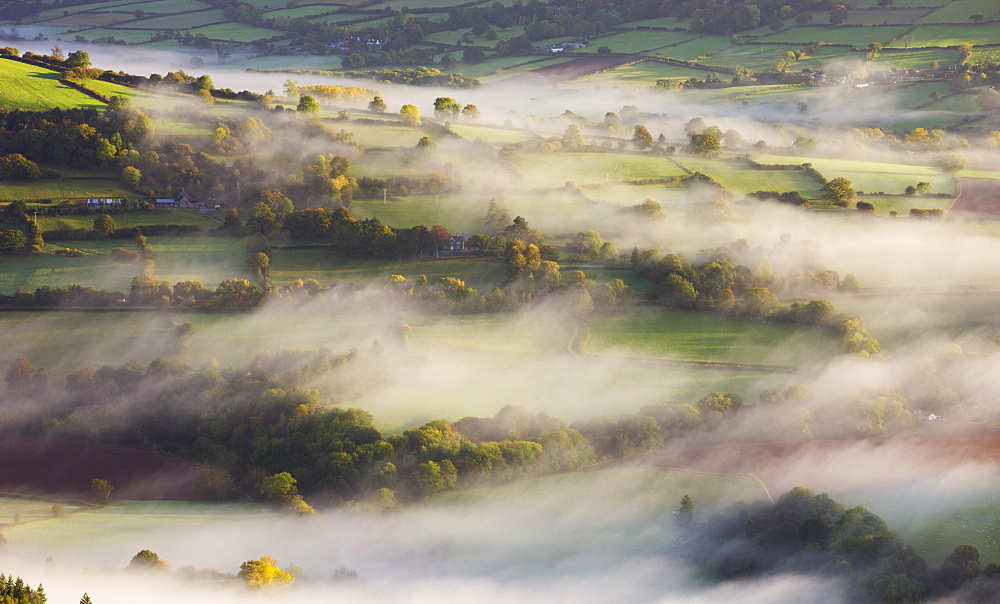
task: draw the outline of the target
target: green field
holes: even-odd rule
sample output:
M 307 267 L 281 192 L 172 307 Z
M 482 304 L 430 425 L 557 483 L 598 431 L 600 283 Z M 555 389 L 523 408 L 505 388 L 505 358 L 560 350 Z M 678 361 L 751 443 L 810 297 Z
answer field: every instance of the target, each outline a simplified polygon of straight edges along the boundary
M 528 131 L 479 126 L 468 124 L 452 124 L 450 129 L 457 134 L 470 141 L 480 140 L 492 144 L 500 145 L 535 142 L 539 140 L 539 136 Z
M 821 185 L 818 179 L 802 171 L 780 170 L 757 170 L 749 167 L 746 162 L 738 158 L 728 159 L 710 159 L 686 157 L 677 160 L 687 168 L 709 175 L 723 186 L 739 195 L 761 190 L 798 191 L 811 200 L 822 198 Z
M 933 478 L 911 486 L 888 487 L 849 494 L 837 499 L 846 505 L 862 505 L 882 518 L 931 565 L 939 565 L 958 545 L 967 544 L 977 547 L 981 554 L 980 562 L 984 567 L 990 563 L 1000 563 L 1000 522 L 996 514 L 996 505 L 1000 492 L 997 487 L 987 482 L 973 486 L 958 486 L 951 488 L 933 484 Z
M 885 26 L 880 27 L 823 28 L 809 27 L 794 28 L 767 36 L 761 41 L 770 42 L 793 43 L 807 45 L 813 41 L 820 40 L 828 44 L 843 44 L 850 45 L 856 48 L 863 48 L 874 41 L 887 45 L 892 40 L 902 35 L 908 31 L 909 27 L 903 26 Z M 910 46 L 919 46 L 915 43 Z
M 78 107 L 103 108 L 104 103 L 60 82 L 61 74 L 55 71 L 15 61 L 0 59 L 0 107 L 9 110 L 19 109 L 28 110 L 47 110 L 55 108 L 64 109 Z
M 561 188 L 568 180 L 578 185 L 606 183 L 616 181 L 631 181 L 658 178 L 669 178 L 685 174 L 673 162 L 661 157 L 650 155 L 610 153 L 582 153 L 568 152 L 543 154 L 525 155 L 522 165 L 517 169 L 523 179 L 524 186 L 535 188 Z
M 897 8 L 894 2 L 893 8 L 884 10 L 880 9 L 856 10 L 850 10 L 845 25 L 877 26 L 882 25 L 909 25 L 915 23 L 921 17 L 931 12 L 929 8 L 915 8 L 909 9 Z
M 776 63 L 786 51 L 802 49 L 800 46 L 790 45 L 745 44 L 743 45 L 729 47 L 712 54 L 698 62 L 714 66 L 727 67 L 742 66 L 757 71 L 764 71 L 773 70 Z
M 679 79 L 686 80 L 691 78 L 702 79 L 707 75 L 707 71 L 679 66 L 648 60 L 626 65 L 607 71 L 587 76 L 573 80 L 572 85 L 576 87 L 596 87 L 635 84 L 641 84 L 647 86 L 653 86 L 658 79 Z
M 122 229 L 141 225 L 162 224 L 193 225 L 198 226 L 205 230 L 211 230 L 220 225 L 197 211 L 167 209 L 169 210 L 156 210 L 149 212 L 140 212 L 117 214 L 113 215 L 116 227 Z M 38 223 L 43 232 L 55 229 L 67 229 L 92 228 L 95 215 L 66 215 L 64 216 L 49 216 L 39 217 Z
M 346 129 L 353 134 L 353 142 L 364 147 L 415 147 L 417 143 L 425 135 L 433 140 L 440 138 L 438 131 L 420 126 L 409 126 L 401 124 L 390 125 L 382 123 L 377 125 L 353 121 L 349 122 L 337 122 L 334 126 Z M 396 163 L 400 158 L 394 155 Z M 428 112 L 431 117 L 434 113 Z
M 587 53 L 596 53 L 599 47 L 608 46 L 612 52 L 621 53 L 639 53 L 653 49 L 681 43 L 697 38 L 699 34 L 688 32 L 670 32 L 635 30 L 591 39 L 589 47 L 574 52 Z
M 42 498 L 12 497 L 0 495 L 0 527 L 4 526 L 15 522 L 15 515 L 19 516 L 19 521 L 24 523 L 45 520 L 55 520 L 52 509 L 56 501 Z M 61 503 L 64 509 L 62 513 L 69 514 L 85 508 L 67 503 Z M 5 534 L 12 529 L 6 526 L 3 530 Z
M 49 179 L 34 181 L 0 182 L 0 200 L 11 201 L 16 200 L 27 201 L 46 200 L 79 199 L 94 197 L 134 197 L 137 193 L 123 184 L 119 179 L 111 178 L 96 178 L 92 177 L 80 178 L 65 177 L 60 179 Z
M 942 24 L 975 23 L 971 18 L 972 14 L 979 13 L 984 15 L 987 20 L 996 15 L 1000 8 L 994 0 L 955 0 L 949 4 L 945 5 L 915 22 L 919 24 Z
M 678 59 L 683 60 L 695 60 L 720 50 L 731 45 L 728 36 L 708 35 L 704 36 L 666 48 L 651 51 L 644 54 L 652 56 Z
M 831 331 L 784 324 L 763 323 L 696 312 L 667 311 L 654 308 L 635 308 L 624 314 L 595 318 L 592 322 L 588 352 L 598 354 L 692 360 L 715 360 L 741 363 L 772 364 L 802 367 L 813 367 L 823 364 L 840 352 L 839 336 Z
M 855 190 L 875 193 L 902 194 L 907 185 L 915 185 L 920 181 L 931 183 L 931 193 L 956 194 L 956 180 L 949 174 L 936 167 L 904 164 L 892 164 L 869 161 L 859 161 L 793 156 L 765 156 L 757 160 L 762 164 L 801 164 L 807 161 L 828 180 L 839 177 L 844 177 L 851 181 Z
M 200 33 L 213 40 L 244 42 L 251 42 L 258 39 L 270 38 L 276 36 L 282 35 L 280 31 L 255 27 L 248 27 L 235 22 L 225 23 L 205 26 L 191 29 L 191 33 L 195 35 Z
M 995 24 L 965 25 L 923 25 L 918 27 L 888 46 L 895 48 L 906 48 L 908 43 L 909 47 L 956 47 L 963 43 L 968 43 L 974 45 L 997 43 L 997 33 Z
M 252 504 L 219 504 L 163 501 L 125 501 L 111 504 L 107 508 L 90 510 L 42 522 L 33 522 L 7 529 L 5 533 L 9 543 L 20 549 L 44 549 L 55 552 L 53 548 L 74 547 L 105 547 L 117 545 L 123 541 L 142 539 L 145 547 L 158 551 L 157 543 L 162 544 L 181 531 L 195 531 L 209 527 L 238 529 L 254 522 L 269 522 L 281 517 L 261 506 Z M 126 557 L 121 565 L 128 563 Z M 163 550 L 158 553 L 169 553 Z

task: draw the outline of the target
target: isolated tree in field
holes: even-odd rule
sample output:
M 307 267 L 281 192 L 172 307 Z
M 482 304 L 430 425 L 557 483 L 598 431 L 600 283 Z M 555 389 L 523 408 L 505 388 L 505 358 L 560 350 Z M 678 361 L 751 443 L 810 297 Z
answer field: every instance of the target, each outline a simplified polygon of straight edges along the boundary
M 562 148 L 569 151 L 579 150 L 583 147 L 584 143 L 581 133 L 578 126 L 573 123 L 566 128 L 562 137 Z
M 105 237 L 115 233 L 117 229 L 113 218 L 107 214 L 102 214 L 96 218 L 93 223 L 93 230 L 97 232 L 100 236 Z
M 78 50 L 69 54 L 65 62 L 65 65 L 70 68 L 77 68 L 88 69 L 92 66 L 90 55 L 86 51 Z
M 383 99 L 379 96 L 375 96 L 372 101 L 369 102 L 368 107 L 369 110 L 376 113 L 383 113 L 386 111 L 387 107 Z
M 306 113 L 318 113 L 320 110 L 320 104 L 316 99 L 309 95 L 301 95 L 296 110 L 297 112 Z
M 95 478 L 90 481 L 90 487 L 99 503 L 104 504 L 108 502 L 110 495 L 115 489 L 115 488 L 108 480 L 104 479 Z
M 963 155 L 956 153 L 950 153 L 941 161 L 941 168 L 948 172 L 958 172 L 966 169 L 967 163 Z
M 686 123 L 684 128 L 686 133 L 689 135 L 694 134 L 700 134 L 709 128 L 703 118 L 699 117 L 696 117 L 691 119 Z
M 694 134 L 690 135 L 690 141 L 687 148 L 690 153 L 697 156 L 708 157 L 712 157 L 718 155 L 721 150 L 721 144 L 719 138 L 716 134 L 709 132 L 701 134 Z
M 678 528 L 683 529 L 689 528 L 694 523 L 694 503 L 692 498 L 686 493 L 681 499 L 680 506 L 675 513 L 675 524 Z
M 269 272 L 270 260 L 268 255 L 262 252 L 258 252 L 251 255 L 248 259 L 248 266 L 254 273 L 258 281 L 259 282 L 264 283 L 269 277 Z
M 428 154 L 433 152 L 437 149 L 437 144 L 432 140 L 428 137 L 425 136 L 418 140 L 416 146 L 416 150 L 419 152 Z
M 843 4 L 836 4 L 831 9 L 829 15 L 829 21 L 831 24 L 838 25 L 844 23 L 848 17 L 848 8 Z
M 144 549 L 135 554 L 127 566 L 127 570 L 169 570 L 170 565 L 163 560 L 154 552 L 148 549 Z
M 472 122 L 477 121 L 481 118 L 481 113 L 476 106 L 471 104 L 467 104 L 461 111 L 462 117 L 468 122 Z
M 852 186 L 852 182 L 842 177 L 838 177 L 827 182 L 823 187 L 824 197 L 839 206 L 845 207 L 856 197 L 856 193 Z
M 8 389 L 14 391 L 27 391 L 31 390 L 37 372 L 30 361 L 26 358 L 21 357 L 9 363 L 5 378 Z
M 641 151 L 651 148 L 653 145 L 653 138 L 647 128 L 642 125 L 635 125 L 632 139 L 632 143 L 635 148 Z
M 402 106 L 400 110 L 400 118 L 403 123 L 409 125 L 421 125 L 421 117 L 419 109 L 414 105 L 408 104 Z
M 242 564 L 238 576 L 243 580 L 251 587 L 262 588 L 274 585 L 288 584 L 294 581 L 293 575 L 277 567 L 275 559 L 265 555 L 259 559 L 247 561 Z
M 495 198 L 489 200 L 486 215 L 484 219 L 484 229 L 490 234 L 495 235 L 501 233 L 504 229 L 511 221 L 511 217 L 510 212 Z
M 93 604 L 93 602 L 88 594 L 88 593 L 85 592 L 81 598 L 79 604 Z M 139 12 L 141 11 L 136 11 Z
M 457 118 L 461 109 L 461 104 L 457 102 L 452 97 L 438 97 L 434 102 L 434 109 L 435 117 L 444 120 L 453 120 Z

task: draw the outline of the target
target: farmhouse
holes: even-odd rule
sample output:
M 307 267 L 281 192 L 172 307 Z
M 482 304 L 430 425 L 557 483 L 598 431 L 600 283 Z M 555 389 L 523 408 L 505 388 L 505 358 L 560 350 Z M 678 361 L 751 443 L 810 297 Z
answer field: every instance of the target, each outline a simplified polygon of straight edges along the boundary
M 454 235 L 450 237 L 448 241 L 441 246 L 441 251 L 459 252 L 466 251 L 466 236 L 464 235 Z

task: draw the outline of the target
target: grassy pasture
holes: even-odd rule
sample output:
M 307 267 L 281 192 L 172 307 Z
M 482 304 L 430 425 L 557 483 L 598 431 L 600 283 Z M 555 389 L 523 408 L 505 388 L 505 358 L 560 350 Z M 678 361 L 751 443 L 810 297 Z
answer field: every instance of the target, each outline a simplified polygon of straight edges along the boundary
M 276 18 L 282 16 L 286 16 L 292 18 L 312 17 L 338 10 L 339 7 L 328 5 L 311 5 L 292 8 L 280 8 L 268 10 L 264 13 L 267 18 Z M 338 22 L 341 20 L 348 20 L 352 18 L 358 18 L 360 14 L 354 13 L 327 15 L 331 22 Z
M 902 193 L 906 186 L 915 185 L 919 181 L 931 183 L 931 193 L 955 193 L 955 179 L 937 167 L 905 164 L 882 163 L 865 160 L 852 160 L 770 155 L 758 159 L 759 163 L 772 164 L 799 164 L 808 162 L 828 180 L 839 177 L 844 177 L 851 181 L 855 189 L 868 192 Z
M 668 178 L 685 174 L 674 163 L 664 158 L 650 155 L 610 153 L 553 153 L 545 154 L 525 155 L 523 163 L 518 169 L 527 186 L 542 188 L 558 188 L 564 186 L 567 180 L 579 185 L 588 184 L 598 184 L 621 180 L 631 181 L 655 178 Z
M 132 100 L 141 102 L 141 99 L 155 97 L 151 94 L 134 88 L 113 83 L 96 80 L 87 80 L 81 84 L 87 88 L 107 96 L 113 96 L 118 95 L 130 97 Z
M 844 495 L 840 500 L 846 505 L 862 505 L 881 517 L 931 565 L 939 565 L 959 544 L 968 544 L 979 548 L 983 567 L 990 563 L 1000 563 L 1000 525 L 996 513 L 996 503 L 1000 493 L 995 485 L 983 484 L 950 488 L 932 484 L 932 479 L 927 483 L 877 489 Z
M 122 540 L 143 538 L 152 543 L 158 540 L 168 540 L 179 531 L 192 531 L 209 527 L 229 526 L 233 528 L 249 521 L 266 522 L 280 517 L 262 506 L 251 504 L 221 504 L 165 501 L 125 501 L 113 503 L 105 508 L 85 511 L 49 521 L 24 524 L 4 531 L 10 542 L 22 547 L 45 547 L 49 548 L 69 546 L 105 547 L 120 544 Z
M 537 59 L 527 62 L 519 63 L 480 79 L 484 83 L 491 83 L 521 74 L 527 73 L 541 68 L 566 62 L 573 60 L 573 57 L 563 56 L 555 58 L 547 58 Z M 463 74 L 468 75 L 468 73 L 462 72 Z
M 148 41 L 154 32 L 136 29 L 129 29 L 125 27 L 103 27 L 101 28 L 91 28 L 79 30 L 75 30 L 66 34 L 80 35 L 89 41 L 99 38 L 112 37 L 130 44 L 135 43 L 143 43 Z
M 729 38 L 727 36 L 715 35 L 705 35 L 698 38 L 669 47 L 650 51 L 644 54 L 653 56 L 678 59 L 683 60 L 694 60 L 720 50 L 731 45 Z
M 0 106 L 9 110 L 19 109 L 30 110 L 47 110 L 55 108 L 63 109 L 81 107 L 104 108 L 104 103 L 60 82 L 61 73 L 55 71 L 11 60 L 0 60 Z
M 75 13 L 44 21 L 47 26 L 61 26 L 70 28 L 89 27 L 99 27 L 114 26 L 121 22 L 135 20 L 132 14 L 117 12 L 77 12 Z
M 171 14 L 159 17 L 148 17 L 141 21 L 135 21 L 127 25 L 130 27 L 139 27 L 153 29 L 188 29 L 193 25 L 211 23 L 224 22 L 228 20 L 221 9 L 207 8 L 203 4 L 197 12 L 193 12 L 181 14 Z M 135 19 L 130 14 L 129 19 Z
M 414 147 L 421 137 L 427 136 L 433 140 L 441 138 L 437 132 L 418 126 L 371 124 L 353 122 L 338 122 L 345 129 L 352 133 L 354 142 L 365 147 Z
M 672 29 L 680 26 L 680 23 L 676 17 L 662 17 L 660 18 L 650 19 L 628 22 L 628 27 L 659 27 Z
M 724 67 L 732 67 L 738 65 L 757 71 L 773 70 L 776 62 L 786 51 L 800 49 L 797 45 L 784 45 L 744 44 L 746 45 L 733 46 L 723 49 L 699 61 L 701 63 Z
M 954 0 L 894 0 L 892 7 L 903 9 L 908 8 L 937 7 L 943 6 Z M 850 8 L 869 9 L 877 8 L 878 0 L 862 0 Z
M 917 24 L 941 24 L 974 23 L 971 18 L 971 14 L 980 13 L 989 18 L 997 13 L 1000 9 L 995 1 L 989 0 L 956 0 L 947 4 L 916 21 Z
M 889 46 L 893 48 L 906 48 L 907 41 L 910 47 L 941 47 L 958 46 L 963 43 L 968 43 L 974 45 L 997 43 L 997 32 L 995 24 L 982 24 L 978 25 L 922 25 L 910 32 L 903 38 L 897 40 Z
M 644 60 L 639 62 L 623 66 L 607 71 L 576 79 L 573 83 L 583 83 L 586 87 L 599 86 L 642 84 L 652 87 L 657 79 L 681 79 L 686 80 L 692 77 L 700 79 L 704 78 L 708 72 L 696 69 L 662 63 L 655 61 Z
M 42 520 L 55 519 L 52 510 L 54 502 L 41 499 L 0 496 L 0 526 L 13 523 L 15 514 L 20 516 L 20 522 L 30 522 Z M 64 513 L 71 513 L 83 508 L 82 507 L 63 503 Z M 8 527 L 4 531 L 12 530 Z
M 269 38 L 278 35 L 282 33 L 275 30 L 254 27 L 250 27 L 234 22 L 220 24 L 212 25 L 189 29 L 193 35 L 200 33 L 213 40 L 244 42 L 251 42 L 258 39 Z
M 628 313 L 596 317 L 592 320 L 588 353 L 690 360 L 709 360 L 808 367 L 820 365 L 839 353 L 839 336 L 831 331 L 781 324 L 750 321 L 698 312 L 670 311 L 650 307 L 630 309 Z
M 821 184 L 816 178 L 804 172 L 785 170 L 758 170 L 751 168 L 743 159 L 710 159 L 687 157 L 679 160 L 686 168 L 709 175 L 725 187 L 738 195 L 761 190 L 798 191 L 808 198 L 815 199 L 822 197 Z
M 867 47 L 868 43 L 877 42 L 887 45 L 889 41 L 904 34 L 909 28 L 905 26 L 886 26 L 882 27 L 861 27 L 839 28 L 797 27 L 767 36 L 761 41 L 772 42 L 793 43 L 807 45 L 813 41 L 820 40 L 828 44 L 845 44 L 860 48 Z M 910 44 L 914 47 L 918 44 Z
M 897 25 L 912 24 L 933 10 L 926 8 L 914 8 L 910 9 L 894 8 L 890 10 L 873 9 L 851 10 L 844 25 L 862 26 Z
M 445 226 L 453 233 L 475 233 L 482 229 L 482 223 L 485 212 L 485 200 L 482 204 L 470 202 L 469 196 L 460 194 L 445 194 L 443 195 L 413 195 L 388 200 L 384 205 L 382 200 L 355 200 L 352 204 L 352 212 L 358 219 L 376 217 L 386 224 L 401 227 L 407 227 L 423 224 L 429 227 L 437 224 Z
M 76 258 L 47 255 L 24 257 L 0 257 L 0 291 L 13 294 L 20 286 L 31 291 L 43 285 L 62 286 L 71 283 L 94 286 L 100 289 L 127 291 L 131 279 L 139 273 L 136 265 L 122 265 L 111 263 L 106 256 L 110 249 L 118 247 L 133 247 L 132 243 L 125 240 L 96 240 L 48 244 L 47 249 L 69 247 L 82 250 L 84 255 Z M 149 243 L 153 251 L 156 264 L 155 279 L 168 280 L 171 284 L 185 280 L 198 280 L 213 287 L 223 280 L 232 277 L 249 277 L 245 262 L 244 242 L 240 239 L 197 237 L 149 237 Z
M 450 71 L 460 73 L 468 77 L 481 77 L 502 70 L 510 69 L 523 64 L 532 63 L 538 59 L 530 58 L 532 57 L 509 56 L 490 59 L 479 63 L 461 65 Z
M 638 53 L 656 48 L 677 44 L 696 38 L 698 34 L 687 32 L 671 32 L 634 30 L 627 32 L 591 39 L 589 47 L 574 52 L 587 53 L 596 53 L 598 48 L 602 46 L 608 46 L 613 52 Z
M 871 195 L 861 194 L 858 199 L 874 204 L 876 215 L 881 216 L 889 216 L 891 211 L 895 211 L 899 217 L 908 216 L 910 210 L 914 208 L 929 209 L 942 209 L 946 211 L 954 204 L 955 198 L 950 197 L 946 198 L 897 195 Z
M 451 130 L 469 141 L 482 140 L 487 143 L 500 145 L 518 143 L 526 143 L 538 140 L 538 136 L 533 133 L 525 131 L 487 127 L 464 124 L 451 124 Z
M 147 212 L 140 212 L 116 214 L 112 216 L 118 228 L 128 228 L 141 225 L 164 224 L 195 225 L 207 230 L 214 228 L 219 225 L 196 211 L 168 209 L 170 210 L 155 210 Z M 44 231 L 56 229 L 81 228 L 91 228 L 96 215 L 67 215 L 65 216 L 49 216 L 39 217 L 39 227 Z M 122 245 L 129 244 L 123 240 Z M 72 247 L 71 243 L 66 243 Z
M 60 179 L 15 182 L 11 181 L 0 182 L 0 199 L 14 201 L 14 200 L 29 201 L 56 199 L 100 197 L 129 197 L 137 195 L 135 191 L 127 187 L 117 178 L 77 178 L 68 177 Z

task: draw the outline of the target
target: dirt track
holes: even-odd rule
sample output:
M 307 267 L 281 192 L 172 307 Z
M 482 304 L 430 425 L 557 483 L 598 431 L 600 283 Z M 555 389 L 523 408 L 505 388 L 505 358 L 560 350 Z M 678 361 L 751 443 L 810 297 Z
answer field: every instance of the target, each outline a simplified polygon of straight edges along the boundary
M 960 194 L 949 213 L 949 217 L 956 218 L 1000 218 L 1000 181 L 992 179 L 974 178 L 959 178 Z
M 39 437 L 17 436 L 2 436 L 0 440 L 0 491 L 51 496 L 55 497 L 94 500 L 89 484 L 92 478 L 107 478 L 115 488 L 111 500 L 128 499 L 190 499 L 194 497 L 194 485 L 197 469 L 193 464 L 153 451 L 137 448 Z

